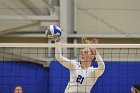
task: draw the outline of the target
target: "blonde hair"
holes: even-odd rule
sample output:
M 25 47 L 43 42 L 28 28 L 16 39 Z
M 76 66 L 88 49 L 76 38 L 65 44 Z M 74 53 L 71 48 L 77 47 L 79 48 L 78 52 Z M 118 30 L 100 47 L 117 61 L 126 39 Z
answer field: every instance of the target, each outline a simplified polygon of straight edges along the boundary
M 89 44 L 90 42 L 90 40 L 84 37 L 82 37 L 81 40 L 83 44 Z
M 90 44 L 91 43 L 91 39 L 88 39 L 84 37 L 81 38 L 82 44 Z M 94 48 L 90 48 L 91 52 L 92 55 L 96 55 L 96 52 Z

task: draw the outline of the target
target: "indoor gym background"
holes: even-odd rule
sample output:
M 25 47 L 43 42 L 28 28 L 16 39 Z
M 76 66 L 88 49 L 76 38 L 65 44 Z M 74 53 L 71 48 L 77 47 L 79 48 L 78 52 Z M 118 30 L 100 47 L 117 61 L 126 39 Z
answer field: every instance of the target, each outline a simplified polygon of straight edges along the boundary
M 140 7 L 139 5 L 140 1 L 134 0 L 114 0 L 116 1 L 108 0 L 105 1 L 101 0 L 39 0 L 4 0 L 0 0 L 0 42 L 3 43 L 51 43 L 51 41 L 46 38 L 44 33 L 43 28 L 51 24 L 58 24 L 64 30 L 63 35 L 63 42 L 74 43 L 81 43 L 80 39 L 83 35 L 89 38 L 100 38 L 100 43 L 113 44 L 119 43 L 122 44 L 130 43 L 134 44 L 138 44 L 140 39 L 140 29 L 139 25 L 140 19 L 139 20 L 140 11 L 139 13 Z M 55 61 L 50 61 L 54 59 L 54 49 L 45 49 L 45 53 L 43 50 L 31 48 L 23 50 L 30 54 L 29 49 L 31 53 L 34 52 L 31 56 L 27 58 L 27 55 L 21 54 L 16 50 L 4 48 L 1 48 L 1 52 L 0 73 L 0 93 L 12 93 L 16 85 L 22 85 L 24 93 L 62 93 L 64 90 L 69 79 L 68 70 Z M 120 61 L 118 57 L 117 61 L 115 58 L 109 59 L 110 57 L 105 60 L 106 69 L 105 72 L 97 82 L 93 88 L 91 92 L 102 93 L 130 93 L 130 89 L 132 85 L 136 83 L 140 83 L 139 69 L 139 58 L 135 61 L 135 57 L 129 60 L 127 57 L 125 61 Z M 137 55 L 134 51 L 134 55 L 132 53 L 132 58 L 135 54 L 139 57 L 139 49 Z M 72 58 L 78 57 L 73 49 L 74 56 Z M 68 50 L 68 57 L 71 57 L 70 50 Z M 62 74 L 67 77 L 63 77 Z M 8 54 L 13 53 L 10 55 Z

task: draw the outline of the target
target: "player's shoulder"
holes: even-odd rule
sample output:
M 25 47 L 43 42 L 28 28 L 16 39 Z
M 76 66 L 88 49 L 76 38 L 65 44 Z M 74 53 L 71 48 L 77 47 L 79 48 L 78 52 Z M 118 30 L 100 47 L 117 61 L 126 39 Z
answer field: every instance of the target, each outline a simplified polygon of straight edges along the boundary
M 78 67 L 79 67 L 80 61 L 79 63 L 76 59 L 72 59 L 74 60 L 71 60 L 71 62 L 74 66 L 75 68 Z
M 74 65 L 78 65 L 80 63 L 75 59 L 73 60 L 72 61 Z
M 89 72 L 93 72 L 97 70 L 97 68 L 92 67 L 94 66 L 89 66 L 91 67 L 87 68 L 88 73 Z
M 91 65 L 88 69 L 88 70 L 93 71 L 95 68 L 92 66 Z

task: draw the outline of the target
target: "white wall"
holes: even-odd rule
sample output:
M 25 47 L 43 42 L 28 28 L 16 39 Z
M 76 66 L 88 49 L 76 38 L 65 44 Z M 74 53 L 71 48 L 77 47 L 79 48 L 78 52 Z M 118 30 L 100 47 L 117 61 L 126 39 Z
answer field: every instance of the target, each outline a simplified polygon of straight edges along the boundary
M 78 14 L 77 19 L 78 17 L 78 23 L 77 27 L 79 35 L 80 34 L 140 34 L 140 25 L 139 27 L 140 21 L 140 5 L 140 0 L 78 0 Z

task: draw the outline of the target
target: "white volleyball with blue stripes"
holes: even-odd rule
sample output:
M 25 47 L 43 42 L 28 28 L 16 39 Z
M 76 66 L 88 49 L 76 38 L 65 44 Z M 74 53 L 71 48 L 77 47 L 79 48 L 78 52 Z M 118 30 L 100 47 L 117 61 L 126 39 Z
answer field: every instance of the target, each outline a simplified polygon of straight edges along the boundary
M 54 39 L 56 37 L 60 37 L 61 35 L 61 31 L 60 27 L 59 27 L 56 25 L 52 25 L 48 26 L 47 30 L 45 32 L 46 36 L 50 39 Z

